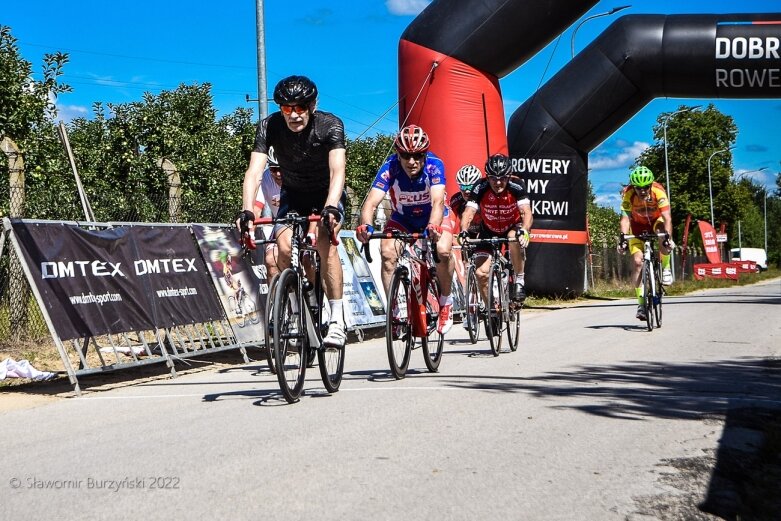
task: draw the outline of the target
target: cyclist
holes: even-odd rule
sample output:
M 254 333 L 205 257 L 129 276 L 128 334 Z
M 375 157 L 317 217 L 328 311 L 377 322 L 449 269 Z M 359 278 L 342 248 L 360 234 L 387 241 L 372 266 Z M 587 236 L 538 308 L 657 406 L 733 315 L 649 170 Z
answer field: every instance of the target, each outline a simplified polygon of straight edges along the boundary
M 516 276 L 511 298 L 520 303 L 526 299 L 524 274 L 526 250 L 530 240 L 529 231 L 533 222 L 530 200 L 524 187 L 509 180 L 512 172 L 510 157 L 502 154 L 496 154 L 489 157 L 485 166 L 486 179 L 482 179 L 474 187 L 461 219 L 460 239 L 467 237 L 472 223 L 477 213 L 481 215 L 482 221 L 478 238 L 504 237 L 517 240 L 509 243 L 510 258 Z M 475 262 L 477 279 L 484 299 L 487 303 L 487 289 L 490 266 L 486 252 L 477 250 Z
M 451 197 L 449 205 L 451 211 L 451 219 L 453 223 L 453 230 L 460 229 L 456 220 L 461 218 L 467 203 L 472 192 L 477 183 L 482 179 L 482 173 L 478 167 L 474 165 L 469 164 L 460 168 L 456 175 L 456 181 L 460 190 Z M 480 213 L 474 215 L 469 231 L 470 237 L 475 238 L 479 231 L 481 223 Z
M 270 217 L 274 218 L 277 216 L 280 204 L 280 194 L 282 183 L 282 173 L 273 150 L 273 147 L 269 147 L 267 162 L 267 167 L 262 177 L 256 196 L 253 209 L 254 213 L 263 217 Z M 265 244 L 265 262 L 268 272 L 268 276 L 269 280 L 279 273 L 277 265 L 277 247 L 275 242 Z M 265 235 L 270 239 L 273 239 L 273 231 Z
M 449 215 L 450 211 L 445 204 L 445 175 L 444 164 L 429 148 L 429 138 L 422 128 L 411 124 L 401 129 L 394 141 L 395 152 L 379 169 L 369 193 L 361 209 L 361 224 L 356 231 L 357 240 L 366 243 L 376 209 L 388 191 L 393 210 L 384 230 L 394 229 L 408 233 L 418 233 L 426 229 L 435 241 L 439 260 L 436 267 L 440 285 L 440 311 L 437 329 L 439 333 L 445 334 L 453 325 L 452 307 L 453 301 L 451 293 L 454 264 L 451 254 L 453 238 L 453 231 Z M 398 254 L 394 239 L 382 239 L 381 244 L 382 270 L 382 280 L 387 294 L 393 272 L 397 264 Z
M 269 148 L 273 146 L 277 161 L 283 172 L 278 219 L 293 211 L 301 215 L 308 215 L 314 210 L 322 215 L 316 239 L 316 247 L 323 261 L 324 269 L 323 284 L 329 300 L 331 321 L 323 344 L 340 347 L 345 344 L 346 336 L 343 308 L 343 272 L 336 248 L 329 242 L 329 229 L 338 232 L 344 216 L 341 201 L 344 192 L 346 157 L 344 124 L 336 115 L 316 110 L 318 92 L 315 83 L 305 76 L 290 76 L 279 81 L 272 96 L 281 109 L 258 122 L 254 149 L 244 178 L 243 191 L 244 208 L 239 220 L 249 224 L 250 232 L 254 229 L 254 213 L 250 210 L 253 206 L 262 174 L 268 161 Z M 292 231 L 289 227 L 279 227 L 275 231 L 278 248 L 278 269 L 283 270 L 289 267 Z
M 663 186 L 654 181 L 654 175 L 651 170 L 644 166 L 637 166 L 630 174 L 629 179 L 630 183 L 624 191 L 621 206 L 619 253 L 625 253 L 628 249 L 633 259 L 631 280 L 634 282 L 638 301 L 636 317 L 642 321 L 646 320 L 641 272 L 643 257 L 643 241 L 635 238 L 628 241 L 623 235 L 630 233 L 636 235 L 645 232 L 665 232 L 665 239 L 660 238 L 660 246 L 662 270 L 662 285 L 672 285 L 672 275 L 670 267 L 670 253 L 673 247 L 671 213 L 668 197 Z

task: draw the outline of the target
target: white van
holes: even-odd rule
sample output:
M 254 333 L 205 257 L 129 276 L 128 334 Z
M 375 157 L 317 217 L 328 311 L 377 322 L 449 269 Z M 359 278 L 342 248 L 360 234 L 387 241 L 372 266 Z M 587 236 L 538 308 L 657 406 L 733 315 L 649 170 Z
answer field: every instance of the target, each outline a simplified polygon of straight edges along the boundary
M 731 261 L 754 261 L 761 272 L 767 270 L 767 256 L 766 251 L 762 248 L 751 248 L 746 247 L 742 248 L 731 248 Z

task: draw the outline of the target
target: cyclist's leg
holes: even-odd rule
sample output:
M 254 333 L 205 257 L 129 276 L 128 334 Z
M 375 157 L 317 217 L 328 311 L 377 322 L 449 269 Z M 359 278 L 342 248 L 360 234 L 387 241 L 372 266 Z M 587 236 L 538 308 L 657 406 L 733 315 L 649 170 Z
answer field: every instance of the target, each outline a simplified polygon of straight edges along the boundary
M 664 245 L 664 240 L 661 236 L 658 240 L 658 244 L 660 256 L 660 260 L 662 271 L 662 281 L 666 284 L 672 284 L 671 261 L 671 249 Z M 665 222 L 663 217 L 659 217 L 654 224 L 654 231 L 658 233 L 663 233 L 666 231 L 664 226 Z
M 387 296 L 389 291 L 391 282 L 391 278 L 398 262 L 399 250 L 399 245 L 395 239 L 382 239 L 380 246 L 382 263 L 381 264 L 381 279 Z M 389 232 L 393 230 L 397 230 L 404 233 L 410 233 L 410 229 L 406 227 L 404 223 L 398 220 L 399 216 L 394 212 L 391 216 L 382 232 Z
M 629 250 L 631 257 L 631 275 L 630 280 L 635 288 L 638 306 L 636 315 L 638 319 L 645 320 L 644 301 L 644 292 L 642 280 L 643 250 L 643 242 L 638 239 L 629 239 Z
M 476 251 L 474 259 L 475 267 L 475 272 L 477 279 L 480 292 L 484 303 L 488 303 L 488 283 L 489 273 L 491 266 L 490 257 L 484 253 L 480 254 Z
M 440 307 L 438 331 L 443 334 L 447 333 L 452 326 L 453 322 L 453 313 L 452 308 L 453 304 L 452 289 L 452 279 L 455 268 L 455 263 L 452 253 L 453 238 L 452 227 L 452 222 L 449 216 L 446 216 L 442 224 L 442 233 L 436 245 L 438 257 L 440 262 L 436 264 L 437 275 L 439 282 L 440 295 L 439 300 Z
M 515 276 L 514 286 L 512 293 L 512 297 L 519 302 L 523 302 L 526 298 L 525 287 L 525 254 L 526 250 L 515 240 L 517 233 L 515 229 L 511 229 L 507 235 L 508 239 L 513 239 L 509 244 L 509 248 L 510 258 Z

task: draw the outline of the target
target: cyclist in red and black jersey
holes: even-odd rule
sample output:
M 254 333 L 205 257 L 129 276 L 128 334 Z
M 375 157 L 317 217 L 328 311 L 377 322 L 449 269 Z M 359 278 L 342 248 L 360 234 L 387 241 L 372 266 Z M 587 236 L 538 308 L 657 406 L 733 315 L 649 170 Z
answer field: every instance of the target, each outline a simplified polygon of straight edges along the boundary
M 469 198 L 474 188 L 482 178 L 482 173 L 478 167 L 474 165 L 469 164 L 460 168 L 456 175 L 456 181 L 459 187 L 460 191 L 454 194 L 450 199 L 449 206 L 451 210 L 452 228 L 454 230 L 460 229 L 459 221 L 465 209 Z M 476 213 L 473 219 L 469 231 L 470 237 L 476 238 L 480 228 L 481 223 L 480 214 Z
M 336 247 L 330 244 L 328 230 L 339 231 L 344 215 L 344 193 L 346 158 L 344 123 L 333 114 L 316 110 L 318 92 L 314 83 L 306 76 L 290 76 L 280 81 L 274 89 L 274 100 L 280 107 L 280 112 L 273 113 L 258 123 L 255 145 L 243 183 L 243 206 L 240 221 L 249 223 L 252 233 L 254 217 L 252 209 L 260 181 L 268 160 L 269 149 L 273 147 L 282 175 L 278 219 L 293 211 L 302 216 L 315 212 L 323 216 L 317 233 L 316 246 L 324 265 L 323 281 L 325 292 L 329 299 L 331 322 L 323 342 L 327 345 L 344 346 L 346 337 L 343 309 L 343 271 Z M 291 238 L 293 232 L 286 227 L 275 230 L 279 254 L 278 266 L 281 272 L 290 265 Z
M 476 213 L 480 213 L 482 221 L 478 238 L 504 237 L 518 239 L 509 243 L 510 257 L 516 276 L 513 292 L 513 298 L 522 303 L 526 297 L 524 285 L 525 251 L 530 239 L 529 231 L 533 222 L 530 201 L 524 187 L 509 180 L 512 171 L 510 158 L 502 154 L 497 154 L 488 158 L 485 168 L 486 178 L 479 182 L 474 188 L 461 219 L 461 231 L 459 238 L 466 237 Z M 488 272 L 490 268 L 487 255 L 475 259 L 476 273 L 485 300 L 487 301 Z

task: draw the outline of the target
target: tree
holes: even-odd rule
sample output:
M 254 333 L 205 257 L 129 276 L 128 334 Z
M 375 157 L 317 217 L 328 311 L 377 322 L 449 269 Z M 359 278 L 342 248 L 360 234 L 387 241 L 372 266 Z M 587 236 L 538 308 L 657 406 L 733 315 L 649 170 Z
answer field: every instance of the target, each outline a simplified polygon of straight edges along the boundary
M 61 156 L 56 158 L 54 153 L 59 145 L 52 121 L 56 115 L 55 101 L 58 94 L 71 91 L 70 86 L 57 82 L 69 55 L 61 53 L 45 54 L 43 60 L 43 79 L 39 81 L 32 78 L 32 64 L 21 57 L 16 40 L 12 35 L 9 27 L 0 25 L 0 138 L 8 136 L 15 141 L 24 155 L 27 181 L 34 183 L 47 176 L 43 175 L 58 162 L 62 165 Z M 0 183 L 0 214 L 7 214 L 9 210 L 9 195 L 7 183 Z M 7 165 L 4 157 L 0 162 L 0 177 L 7 179 Z M 29 208 L 31 204 L 29 200 L 25 205 Z

